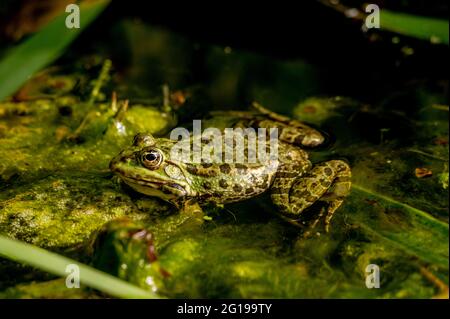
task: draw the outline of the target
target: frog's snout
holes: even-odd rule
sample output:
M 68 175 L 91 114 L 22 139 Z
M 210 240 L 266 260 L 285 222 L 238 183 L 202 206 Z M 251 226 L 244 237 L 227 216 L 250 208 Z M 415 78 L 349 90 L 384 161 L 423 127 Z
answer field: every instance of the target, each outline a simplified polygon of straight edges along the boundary
M 116 166 L 117 162 L 116 158 L 113 158 L 109 163 L 109 167 L 110 171 L 113 171 L 114 173 Z

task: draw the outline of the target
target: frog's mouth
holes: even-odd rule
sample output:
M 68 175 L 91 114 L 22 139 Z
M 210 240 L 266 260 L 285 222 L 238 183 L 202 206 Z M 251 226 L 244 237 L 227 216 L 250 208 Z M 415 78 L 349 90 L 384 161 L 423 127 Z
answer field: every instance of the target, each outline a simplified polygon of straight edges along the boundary
M 128 184 L 135 184 L 147 187 L 155 188 L 159 189 L 160 188 L 165 184 L 168 182 L 160 180 L 155 179 L 149 180 L 150 179 L 145 179 L 141 176 L 132 176 L 131 174 L 127 174 L 126 171 L 121 168 L 120 165 L 117 165 L 117 162 L 120 162 L 120 160 L 113 159 L 110 163 L 110 170 L 116 174 Z
M 117 165 L 117 160 L 113 160 L 110 164 L 110 168 L 112 172 L 119 176 L 125 183 L 134 189 L 139 192 L 147 195 L 159 197 L 166 200 L 169 200 L 173 198 L 186 196 L 191 195 L 196 195 L 196 193 L 192 191 L 188 185 L 183 185 L 183 183 L 176 183 L 172 180 L 167 180 L 156 178 L 146 178 L 142 175 L 137 175 L 129 174 L 126 170 L 122 169 L 120 165 Z
M 160 189 L 163 185 L 167 184 L 167 182 L 161 181 L 151 180 L 138 179 L 133 177 L 120 175 L 121 178 L 128 184 L 135 184 L 143 186 L 145 186 L 153 188 Z
M 122 177 L 125 183 L 137 191 L 144 194 L 151 196 L 155 196 L 167 201 L 171 202 L 171 200 L 180 197 L 187 196 L 188 193 L 184 187 L 178 184 L 162 181 L 150 181 L 128 177 Z

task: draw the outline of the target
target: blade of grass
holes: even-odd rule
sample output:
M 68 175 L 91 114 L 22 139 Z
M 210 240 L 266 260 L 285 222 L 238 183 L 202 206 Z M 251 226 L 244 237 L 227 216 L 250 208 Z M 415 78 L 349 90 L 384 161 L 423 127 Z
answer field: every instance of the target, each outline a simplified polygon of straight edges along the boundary
M 389 31 L 403 35 L 413 37 L 424 40 L 439 42 L 449 45 L 449 21 L 442 19 L 395 12 L 381 8 L 380 13 L 380 28 Z M 345 5 L 338 2 L 332 2 L 325 0 L 317 0 L 322 4 L 335 10 L 345 15 L 354 8 Z M 364 23 L 367 16 L 363 9 L 357 12 L 356 16 L 352 16 L 353 19 L 357 19 Z
M 353 182 L 352 186 L 352 190 L 355 190 L 383 200 L 397 206 L 401 207 L 407 211 L 424 220 L 428 221 L 428 223 L 433 225 L 445 233 L 447 233 L 449 229 L 448 224 L 437 219 L 428 213 L 404 203 L 403 203 L 385 195 L 376 192 L 370 189 L 364 187 Z
M 449 43 L 449 24 L 448 20 L 444 20 L 420 16 L 416 16 L 407 14 L 394 12 L 383 9 L 380 15 L 380 28 L 408 36 L 414 37 L 425 40 L 430 40 L 433 38 L 437 41 L 439 41 L 448 45 Z
M 65 271 L 68 264 L 76 264 L 80 270 L 80 282 L 85 285 L 116 297 L 123 298 L 141 298 L 156 299 L 161 297 L 152 292 L 147 291 L 128 283 L 113 276 L 100 271 L 86 265 L 82 264 L 75 260 L 53 253 L 41 248 L 28 244 L 0 235 L 0 255 L 12 260 L 30 265 L 53 274 L 64 277 L 68 275 Z
M 22 43 L 10 50 L 6 56 L 0 63 L 0 102 L 12 94 L 35 73 L 52 62 L 64 53 L 69 44 L 106 8 L 110 1 L 108 0 L 99 0 L 94 2 L 90 2 L 80 5 L 80 28 L 68 29 L 65 25 L 65 20 L 68 14 L 64 12 L 49 23 L 38 32 Z
M 372 224 L 360 214 L 348 215 L 348 218 L 352 219 L 354 224 L 358 224 L 361 227 L 368 233 L 380 239 L 390 245 L 396 247 L 410 255 L 415 256 L 422 260 L 439 266 L 443 269 L 448 269 L 448 231 L 449 233 L 448 223 L 441 221 L 424 211 L 402 202 L 383 194 L 378 193 L 370 189 L 354 183 L 352 185 L 352 194 L 356 193 L 365 196 L 385 202 L 388 206 L 400 208 L 407 213 L 413 218 L 409 221 L 415 223 L 409 229 L 400 231 L 384 230 L 376 224 Z M 434 247 L 430 251 L 429 247 Z
M 418 258 L 422 260 L 439 266 L 443 269 L 448 270 L 448 256 L 443 256 L 432 251 L 430 251 L 429 247 L 425 248 L 421 247 L 397 237 L 393 234 L 385 233 L 381 233 L 376 231 L 369 225 L 356 221 L 355 220 L 355 224 L 364 229 L 364 231 L 377 238 L 380 240 L 385 242 L 391 246 L 401 250 L 412 256 L 416 256 Z M 351 220 L 353 218 L 350 216 Z

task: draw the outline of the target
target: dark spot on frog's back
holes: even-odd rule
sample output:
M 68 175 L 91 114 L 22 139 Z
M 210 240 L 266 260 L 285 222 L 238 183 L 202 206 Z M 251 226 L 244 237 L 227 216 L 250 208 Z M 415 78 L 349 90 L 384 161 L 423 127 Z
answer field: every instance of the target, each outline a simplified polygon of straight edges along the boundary
M 226 180 L 222 179 L 219 181 L 219 186 L 225 189 L 228 188 L 228 184 Z
M 247 170 L 247 166 L 243 164 L 237 163 L 235 165 L 236 169 L 238 169 L 241 174 L 246 172 Z
M 202 167 L 207 169 L 208 168 L 212 167 L 214 165 L 211 163 L 204 163 L 203 162 Z
M 186 168 L 189 173 L 193 174 L 197 174 L 198 172 L 198 170 L 196 166 L 192 165 L 187 165 Z
M 254 191 L 254 189 L 252 188 L 247 188 L 245 191 L 246 194 L 248 195 L 253 193 Z
M 238 193 L 242 191 L 242 189 L 243 189 L 241 185 L 238 184 L 234 184 L 233 189 L 234 191 Z
M 204 182 L 203 183 L 203 187 L 208 190 L 211 189 L 211 183 L 207 181 L 206 181 Z
M 225 164 L 220 165 L 220 171 L 225 174 L 228 174 L 231 170 L 231 169 L 230 165 L 225 163 Z
M 332 170 L 328 167 L 327 166 L 324 170 L 324 172 L 327 176 L 331 176 L 332 174 Z

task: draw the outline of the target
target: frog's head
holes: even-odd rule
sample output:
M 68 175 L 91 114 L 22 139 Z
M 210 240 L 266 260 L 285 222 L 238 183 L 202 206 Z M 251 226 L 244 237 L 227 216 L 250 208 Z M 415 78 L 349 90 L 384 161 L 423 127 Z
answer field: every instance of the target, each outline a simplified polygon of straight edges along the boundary
M 127 184 L 137 191 L 146 195 L 155 196 L 167 201 L 174 203 L 181 197 L 193 196 L 196 194 L 188 175 L 179 161 L 170 159 L 171 149 L 177 141 L 163 138 L 155 138 L 151 135 L 147 133 L 139 133 L 134 138 L 133 145 L 123 151 L 110 161 L 110 169 L 122 179 Z

